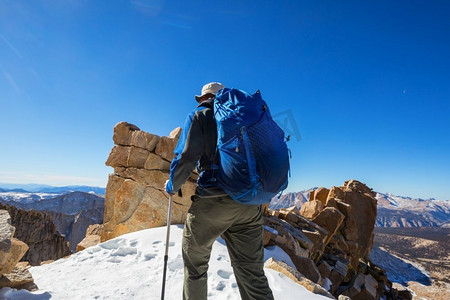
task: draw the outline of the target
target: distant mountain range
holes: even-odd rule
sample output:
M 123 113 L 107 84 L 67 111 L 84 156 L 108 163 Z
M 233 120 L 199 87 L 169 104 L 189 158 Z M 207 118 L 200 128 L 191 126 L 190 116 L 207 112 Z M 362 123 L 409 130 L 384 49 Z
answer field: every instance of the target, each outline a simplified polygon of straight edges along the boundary
M 378 213 L 376 223 L 377 227 L 450 227 L 450 200 L 425 199 L 397 196 L 387 193 L 377 193 L 376 197 L 378 202 Z M 308 201 L 310 192 L 318 188 L 313 188 L 303 191 L 291 193 L 287 193 L 278 198 L 273 198 L 270 204 L 270 209 L 278 209 L 293 206 L 300 208 L 304 203 Z
M 20 209 L 29 210 L 42 211 L 52 217 L 59 233 L 63 234 L 70 245 L 71 250 L 74 251 L 78 243 L 84 238 L 86 230 L 89 225 L 103 223 L 104 205 L 104 199 L 103 195 L 95 194 L 91 189 L 89 193 L 78 191 L 73 192 L 69 187 L 69 192 L 58 194 L 60 193 L 38 192 L 34 193 L 21 191 L 17 192 L 11 190 L 0 192 L 0 203 L 10 205 Z
M 54 186 L 38 184 L 18 184 L 4 183 L 0 183 L 0 192 L 6 192 L 39 193 L 52 193 L 61 194 L 78 191 L 80 192 L 93 193 L 101 195 L 105 195 L 105 188 L 90 186 L 75 185 L 67 186 Z
M 448 200 L 425 199 L 397 196 L 390 194 L 377 193 L 378 209 L 378 215 L 376 223 L 376 227 L 450 227 L 450 201 Z

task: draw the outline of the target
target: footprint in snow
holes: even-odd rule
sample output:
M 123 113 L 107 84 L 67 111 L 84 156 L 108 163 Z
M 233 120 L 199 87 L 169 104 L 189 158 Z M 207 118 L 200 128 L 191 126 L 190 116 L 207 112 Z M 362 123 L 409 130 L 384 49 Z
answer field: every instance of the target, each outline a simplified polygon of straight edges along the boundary
M 155 241 L 151 244 L 155 244 L 153 245 L 161 243 L 163 241 Z
M 221 255 L 220 254 L 217 258 L 217 261 L 226 260 L 224 261 L 229 262 L 229 260 L 227 259 L 225 259 L 227 258 Z
M 158 255 L 154 254 L 145 254 L 144 256 L 144 260 L 147 261 L 148 261 L 156 257 Z
M 105 249 L 110 250 L 116 249 L 125 244 L 125 239 L 114 239 L 116 240 L 111 240 L 106 242 L 102 244 L 100 244 L 100 248 L 101 247 Z
M 168 265 L 169 270 L 174 271 L 181 269 L 184 267 L 182 259 L 180 255 L 178 255 L 175 259 L 169 262 Z
M 225 283 L 222 281 L 221 281 L 217 284 L 216 289 L 216 290 L 220 291 L 224 291 L 223 290 L 225 287 Z
M 117 263 L 121 263 L 122 261 L 119 259 L 114 257 L 109 259 L 108 258 L 107 262 Z
M 175 246 L 176 243 L 174 242 L 169 242 L 169 247 L 171 247 Z
M 232 274 L 232 272 L 220 269 L 220 270 L 217 271 L 217 273 L 221 278 L 225 279 L 229 279 Z
M 129 246 L 134 247 L 136 247 L 138 244 L 138 240 L 132 240 L 129 242 Z
M 122 247 L 118 249 L 111 254 L 113 256 L 122 256 L 133 255 L 137 254 L 137 248 L 134 248 Z

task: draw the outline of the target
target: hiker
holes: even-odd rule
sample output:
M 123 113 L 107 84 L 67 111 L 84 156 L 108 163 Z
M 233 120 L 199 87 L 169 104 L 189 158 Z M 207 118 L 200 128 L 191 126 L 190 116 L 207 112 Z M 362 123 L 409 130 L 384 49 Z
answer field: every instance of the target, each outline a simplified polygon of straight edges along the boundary
M 207 299 L 207 276 L 208 264 L 213 243 L 220 235 L 225 239 L 240 294 L 242 299 L 274 299 L 263 269 L 264 259 L 263 236 L 263 218 L 261 205 L 255 205 L 241 204 L 234 200 L 217 185 L 214 176 L 213 165 L 216 165 L 217 127 L 213 109 L 214 101 L 216 93 L 225 87 L 220 83 L 212 82 L 203 86 L 200 96 L 195 96 L 198 103 L 197 107 L 186 119 L 183 130 L 175 150 L 176 156 L 171 163 L 170 176 L 165 185 L 165 189 L 168 194 L 175 194 L 187 180 L 197 165 L 199 173 L 198 186 L 195 193 L 191 198 L 192 204 L 188 212 L 183 233 L 182 247 L 184 266 L 184 276 L 183 299 L 192 299 L 196 300 Z

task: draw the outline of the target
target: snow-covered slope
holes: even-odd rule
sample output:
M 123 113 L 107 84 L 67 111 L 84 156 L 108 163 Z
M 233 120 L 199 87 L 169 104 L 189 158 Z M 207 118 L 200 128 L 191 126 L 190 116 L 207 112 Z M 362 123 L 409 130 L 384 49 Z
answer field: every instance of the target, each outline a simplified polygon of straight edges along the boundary
M 40 290 L 32 293 L 5 288 L 0 291 L 0 298 L 15 299 L 69 299 L 160 299 L 166 227 L 160 227 L 127 234 L 77 253 L 66 259 L 61 259 L 53 263 L 31 268 L 30 270 Z M 238 289 L 229 260 L 229 256 L 223 241 L 219 238 L 213 245 L 208 274 L 208 299 L 240 299 Z M 183 271 L 183 265 L 181 253 L 182 226 L 172 224 L 166 288 L 166 299 L 182 299 Z M 323 296 L 311 293 L 302 286 L 295 283 L 284 275 L 270 269 L 264 269 L 276 299 L 284 300 L 295 299 L 329 299 Z M 265 260 L 274 255 L 278 259 L 286 255 L 280 248 L 272 248 L 265 251 Z

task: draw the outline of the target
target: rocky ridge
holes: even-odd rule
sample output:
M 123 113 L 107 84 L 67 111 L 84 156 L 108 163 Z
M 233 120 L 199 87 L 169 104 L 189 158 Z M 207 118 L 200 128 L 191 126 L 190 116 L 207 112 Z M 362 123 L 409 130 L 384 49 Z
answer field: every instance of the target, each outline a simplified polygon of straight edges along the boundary
M 355 180 L 349 180 L 342 187 L 319 188 L 310 193 L 308 202 L 303 205 L 300 211 L 294 206 L 286 209 L 274 210 L 270 209 L 266 211 L 264 238 L 265 246 L 276 245 L 284 250 L 290 257 L 297 270 L 317 285 L 328 288 L 327 290 L 336 297 L 340 295 L 349 297 L 353 299 L 376 299 L 384 297 L 396 299 L 397 295 L 386 275 L 385 271 L 369 262 L 369 254 L 373 245 L 373 232 L 377 211 L 375 193 L 365 185 Z
M 27 195 L 27 198 L 21 199 L 19 195 L 12 194 L 7 197 L 3 196 L 0 202 L 22 209 L 27 210 L 43 211 L 48 215 L 52 217 L 58 231 L 64 235 L 69 244 L 71 251 L 75 251 L 78 243 L 84 238 L 84 234 L 89 225 L 103 223 L 104 203 L 104 198 L 94 194 L 77 191 L 51 197 L 47 195 L 37 194 L 33 194 Z
M 11 218 L 7 210 L 0 209 L 0 288 L 9 287 L 20 289 L 35 290 L 38 288 L 34 285 L 32 275 L 29 273 L 27 264 L 21 263 L 19 265 L 19 262 L 29 248 L 27 244 L 15 237 L 16 229 L 11 223 Z
M 33 265 L 39 265 L 42 261 L 55 260 L 70 254 L 70 250 L 68 244 L 65 240 L 64 236 L 60 235 L 53 221 L 52 217 L 43 212 L 33 211 L 28 211 L 8 205 L 0 204 L 0 208 L 8 212 L 10 216 L 11 223 L 15 228 L 15 236 L 28 245 L 29 249 L 22 257 L 22 261 L 26 261 Z
M 277 246 L 288 254 L 292 264 L 295 268 L 287 266 L 286 262 L 272 260 L 266 261 L 266 267 L 276 269 L 313 292 L 333 298 L 346 296 L 352 299 L 376 299 L 383 297 L 390 299 L 402 299 L 387 278 L 385 271 L 371 263 L 368 257 L 373 245 L 374 236 L 373 232 L 377 213 L 376 193 L 362 183 L 355 180 L 349 180 L 342 187 L 320 188 L 308 192 L 309 200 L 302 205 L 301 212 L 294 206 L 289 208 L 276 210 L 265 207 L 264 236 L 264 246 Z M 169 174 L 169 165 L 180 131 L 175 129 L 168 137 L 160 137 L 140 131 L 135 125 L 122 122 L 115 125 L 113 138 L 115 145 L 106 163 L 114 168 L 114 174 L 110 175 L 105 197 L 105 211 L 103 227 L 100 231 L 101 240 L 104 241 L 122 234 L 142 229 L 166 225 L 167 199 L 163 192 L 163 185 Z M 183 223 L 188 208 L 191 202 L 187 195 L 194 193 L 196 173 L 193 173 L 189 180 L 183 187 L 184 197 L 176 197 L 173 224 Z M 302 194 L 294 197 L 294 201 L 304 202 L 306 197 Z

